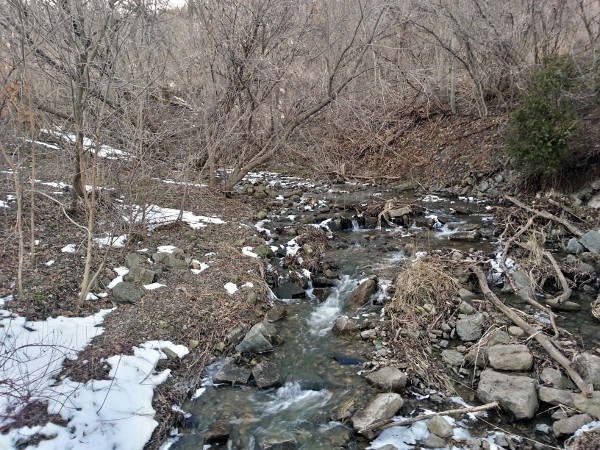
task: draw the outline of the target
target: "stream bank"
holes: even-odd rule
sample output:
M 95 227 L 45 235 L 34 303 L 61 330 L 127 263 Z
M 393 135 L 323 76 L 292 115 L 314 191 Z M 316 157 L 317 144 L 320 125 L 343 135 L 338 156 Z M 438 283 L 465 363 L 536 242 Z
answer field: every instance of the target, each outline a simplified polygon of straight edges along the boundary
M 447 199 L 363 185 L 315 186 L 304 180 L 280 179 L 254 181 L 243 187 L 243 193 L 276 197 L 269 210 L 258 211 L 256 228 L 260 241 L 238 243 L 247 255 L 262 255 L 271 261 L 267 277 L 276 295 L 274 311 L 258 334 L 270 344 L 255 351 L 238 343 L 233 360 L 218 359 L 206 372 L 206 383 L 195 400 L 183 405 L 196 419 L 174 448 L 195 448 L 203 442 L 218 448 L 353 448 L 401 448 L 457 446 L 461 448 L 544 448 L 566 433 L 556 433 L 549 424 L 553 421 L 580 425 L 589 419 L 567 414 L 550 418 L 548 413 L 530 420 L 540 407 L 536 384 L 558 387 L 562 379 L 539 374 L 549 360 L 528 342 L 527 337 L 486 305 L 462 262 L 498 258 L 492 205 L 472 199 Z M 436 324 L 414 329 L 386 323 L 386 308 L 397 296 L 394 279 L 402 267 L 437 254 L 454 264 L 444 267 L 463 284 L 446 299 L 451 312 L 441 321 L 435 304 L 412 305 L 416 314 Z M 436 411 L 457 408 L 453 402 L 472 402 L 499 395 L 497 391 L 487 392 L 486 384 L 501 384 L 519 398 L 524 390 L 515 388 L 513 372 L 521 372 L 516 381 L 532 380 L 522 389 L 533 389 L 530 402 L 522 409 L 510 406 L 512 399 L 505 396 L 499 399 L 516 425 L 501 420 L 501 426 L 515 431 L 500 433 L 488 427 L 446 418 L 455 428 L 436 433 L 429 429 L 426 421 L 385 431 L 375 440 L 356 433 L 371 421 L 410 415 L 421 409 Z M 402 341 L 405 346 L 416 346 L 437 362 L 428 370 L 446 372 L 461 392 L 462 399 L 440 392 L 440 385 L 433 389 L 427 373 L 420 372 L 402 350 Z M 580 336 L 587 346 L 598 348 L 597 327 L 588 311 L 577 316 Z M 367 383 L 367 375 L 376 377 L 384 366 L 396 369 L 392 377 L 405 380 L 392 389 L 390 380 Z M 394 411 L 363 419 L 376 402 L 392 403 Z M 259 369 L 269 364 L 275 367 L 271 385 L 263 385 Z M 391 199 L 400 208 L 379 208 L 378 214 L 369 214 L 369 207 Z M 377 391 L 400 391 L 399 397 L 378 397 Z M 519 368 L 505 362 L 517 359 L 532 362 Z M 593 296 L 597 288 L 588 282 L 586 295 Z M 239 330 L 231 340 L 239 343 L 245 332 Z M 221 373 L 226 365 L 234 369 L 229 375 Z M 547 391 L 542 401 L 552 404 Z

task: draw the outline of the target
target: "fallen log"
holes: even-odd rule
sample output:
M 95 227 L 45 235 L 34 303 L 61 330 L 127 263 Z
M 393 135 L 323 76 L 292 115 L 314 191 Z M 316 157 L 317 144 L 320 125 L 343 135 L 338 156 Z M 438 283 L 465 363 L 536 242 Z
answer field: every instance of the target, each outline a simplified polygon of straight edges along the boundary
M 430 419 L 438 415 L 448 415 L 463 414 L 483 411 L 495 408 L 499 406 L 499 403 L 494 401 L 483 405 L 472 407 L 448 410 L 434 413 L 422 414 L 408 419 L 397 421 L 388 420 L 383 422 L 379 422 L 372 425 L 363 430 L 359 431 L 362 435 L 366 432 L 380 431 L 386 429 L 399 426 L 406 426 L 422 420 Z
M 538 343 L 544 348 L 550 357 L 551 357 L 563 367 L 571 379 L 576 385 L 586 396 L 591 397 L 593 390 L 593 386 L 587 384 L 575 370 L 571 367 L 570 362 L 552 343 L 548 337 L 541 331 L 536 329 L 519 316 L 519 315 L 506 305 L 493 293 L 489 287 L 483 271 L 479 268 L 474 268 L 473 270 L 478 279 L 479 285 L 486 299 L 491 302 L 494 306 L 514 323 L 526 332 L 531 337 L 535 338 Z
M 516 199 L 508 195 L 504 197 L 513 203 L 517 206 L 536 215 L 556 222 L 562 225 L 566 228 L 573 234 L 579 237 L 583 236 L 585 234 L 582 231 L 570 222 L 565 219 L 560 218 L 546 211 L 541 211 L 528 206 Z

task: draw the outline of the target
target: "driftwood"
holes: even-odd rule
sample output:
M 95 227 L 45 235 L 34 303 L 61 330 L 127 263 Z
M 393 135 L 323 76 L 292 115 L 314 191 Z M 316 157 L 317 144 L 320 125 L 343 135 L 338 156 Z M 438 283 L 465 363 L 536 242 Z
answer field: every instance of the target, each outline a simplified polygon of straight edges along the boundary
M 563 367 L 569 376 L 576 385 L 586 396 L 591 397 L 594 387 L 586 383 L 576 371 L 572 368 L 568 359 L 557 349 L 546 335 L 532 326 L 523 319 L 515 312 L 501 301 L 490 289 L 484 274 L 480 268 L 475 268 L 474 271 L 478 279 L 480 287 L 486 299 L 491 302 L 494 306 L 514 323 L 522 329 L 531 337 L 535 338 L 538 343 L 544 348 L 550 357 L 551 357 Z
M 358 432 L 362 434 L 366 432 L 380 431 L 386 429 L 399 426 L 406 426 L 422 420 L 426 420 L 438 415 L 448 415 L 463 414 L 483 411 L 495 408 L 499 406 L 499 402 L 492 402 L 480 406 L 456 409 L 449 410 L 433 413 L 423 414 L 407 419 L 399 421 L 392 421 L 390 420 L 376 423 L 368 427 L 364 430 Z
M 582 231 L 570 222 L 565 219 L 560 218 L 548 212 L 544 211 L 537 210 L 528 206 L 516 199 L 510 196 L 505 196 L 505 198 L 513 203 L 517 206 L 530 212 L 537 216 L 554 221 L 562 225 L 566 228 L 573 234 L 579 237 L 583 236 L 585 234 Z

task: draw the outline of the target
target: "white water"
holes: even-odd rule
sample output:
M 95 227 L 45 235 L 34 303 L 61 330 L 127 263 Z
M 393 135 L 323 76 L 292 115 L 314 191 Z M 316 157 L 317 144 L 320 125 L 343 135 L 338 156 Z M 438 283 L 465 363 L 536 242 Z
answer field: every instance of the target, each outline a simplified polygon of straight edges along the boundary
M 350 293 L 356 286 L 356 280 L 352 279 L 347 275 L 344 275 L 339 282 L 338 286 L 333 289 L 327 300 L 318 306 L 310 315 L 307 319 L 307 322 L 310 327 L 310 332 L 315 335 L 324 336 L 332 327 L 336 319 L 340 316 L 345 300 Z

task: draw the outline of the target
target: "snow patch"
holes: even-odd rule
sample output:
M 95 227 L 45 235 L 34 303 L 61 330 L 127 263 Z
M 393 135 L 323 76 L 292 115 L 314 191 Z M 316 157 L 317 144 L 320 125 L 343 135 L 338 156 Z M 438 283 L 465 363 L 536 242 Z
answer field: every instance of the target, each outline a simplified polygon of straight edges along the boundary
M 125 235 L 117 236 L 116 237 L 110 236 L 103 238 L 98 238 L 94 239 L 97 244 L 101 247 L 110 246 L 119 248 L 124 247 L 127 237 L 126 233 Z
M 238 289 L 237 285 L 231 282 L 229 282 L 224 285 L 225 290 L 230 294 L 233 294 L 238 291 Z
M 69 244 L 67 245 L 61 249 L 61 252 L 66 253 L 75 253 L 77 249 L 75 244 Z

